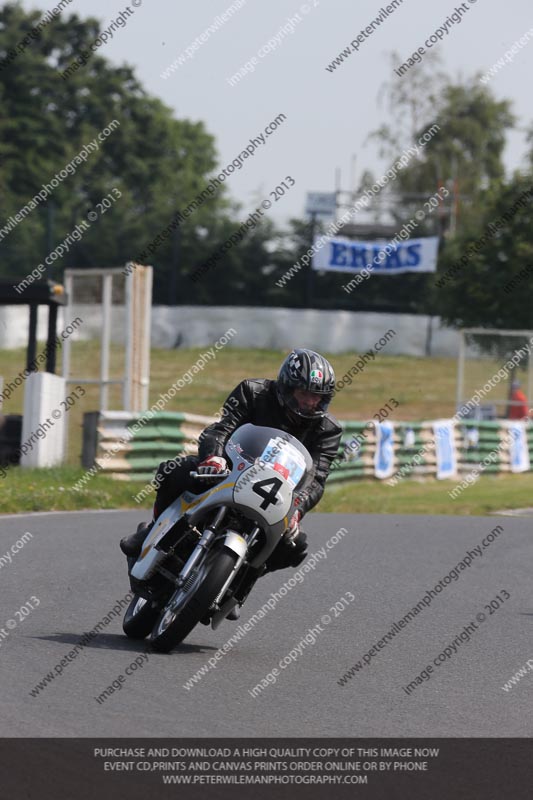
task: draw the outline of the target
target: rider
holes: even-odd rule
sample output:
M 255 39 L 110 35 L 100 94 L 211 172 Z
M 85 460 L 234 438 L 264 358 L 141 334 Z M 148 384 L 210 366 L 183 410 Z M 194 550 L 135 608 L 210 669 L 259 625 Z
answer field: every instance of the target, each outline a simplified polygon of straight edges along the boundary
M 184 457 L 169 470 L 165 461 L 159 467 L 155 478 L 158 489 L 154 506 L 154 520 L 177 497 L 186 490 L 196 492 L 204 490 L 206 480 L 216 482 L 218 473 L 224 472 L 228 466 L 223 454 L 225 444 L 233 432 L 245 423 L 278 428 L 295 436 L 308 450 L 313 460 L 314 470 L 296 496 L 295 503 L 298 507 L 291 519 L 286 533 L 266 563 L 268 571 L 299 565 L 305 558 L 307 545 L 305 533 L 301 532 L 299 524 L 304 514 L 316 505 L 322 496 L 331 464 L 338 454 L 342 430 L 335 418 L 328 413 L 328 407 L 333 396 L 335 385 L 335 375 L 331 364 L 321 355 L 309 349 L 295 349 L 283 361 L 277 379 L 251 379 L 242 381 L 230 394 L 225 402 L 221 419 L 207 427 L 199 438 L 198 456 Z M 125 555 L 136 557 L 140 554 L 144 540 L 154 524 L 142 522 L 135 533 L 121 540 L 120 545 Z M 195 469 L 199 475 L 213 477 L 191 478 L 188 474 Z

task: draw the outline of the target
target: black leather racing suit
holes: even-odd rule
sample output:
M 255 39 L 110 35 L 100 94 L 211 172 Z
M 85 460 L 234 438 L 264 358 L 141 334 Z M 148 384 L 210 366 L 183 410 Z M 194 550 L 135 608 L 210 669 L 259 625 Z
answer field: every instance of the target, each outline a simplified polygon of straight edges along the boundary
M 342 431 L 340 426 L 333 416 L 327 414 L 315 421 L 306 421 L 300 426 L 293 424 L 287 417 L 277 398 L 275 381 L 267 379 L 243 380 L 230 394 L 224 404 L 224 411 L 221 419 L 206 428 L 199 438 L 198 455 L 176 460 L 175 465 L 170 469 L 164 466 L 173 462 L 162 462 L 155 477 L 159 487 L 156 500 L 156 516 L 184 490 L 198 490 L 199 480 L 189 478 L 189 471 L 196 469 L 197 464 L 210 455 L 224 456 L 224 445 L 236 428 L 246 423 L 277 428 L 292 434 L 307 448 L 313 460 L 314 469 L 297 495 L 297 506 L 302 516 L 320 501 L 331 464 L 338 453 Z

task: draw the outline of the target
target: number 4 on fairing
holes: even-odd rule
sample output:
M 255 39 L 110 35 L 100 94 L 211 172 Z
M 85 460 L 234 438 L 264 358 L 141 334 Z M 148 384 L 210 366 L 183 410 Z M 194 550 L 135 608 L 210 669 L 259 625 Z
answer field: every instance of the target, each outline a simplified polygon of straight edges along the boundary
M 257 511 L 261 519 L 269 525 L 280 524 L 290 511 L 293 495 L 293 488 L 288 480 L 272 468 L 268 463 L 263 466 L 254 465 L 240 474 L 235 483 L 233 496 L 236 503 Z
M 283 481 L 278 478 L 269 478 L 256 482 L 253 486 L 253 491 L 261 497 L 263 498 L 263 502 L 259 505 L 262 510 L 266 510 L 270 505 L 279 503 L 279 499 L 277 496 L 279 490 L 283 484 Z M 272 487 L 269 492 L 265 490 L 266 485 Z

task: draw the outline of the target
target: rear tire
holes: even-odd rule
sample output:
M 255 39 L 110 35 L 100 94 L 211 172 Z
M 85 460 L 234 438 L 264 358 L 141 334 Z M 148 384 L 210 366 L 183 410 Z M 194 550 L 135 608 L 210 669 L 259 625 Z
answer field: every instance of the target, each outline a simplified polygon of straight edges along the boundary
M 136 639 L 144 639 L 151 631 L 159 615 L 160 610 L 152 607 L 151 602 L 135 594 L 130 603 L 126 611 L 123 622 L 123 628 L 124 632 L 129 638 Z
M 236 554 L 227 550 L 213 552 L 209 555 L 204 566 L 200 567 L 201 575 L 198 588 L 184 596 L 182 605 L 174 612 L 167 607 L 162 611 L 150 637 L 150 642 L 154 650 L 164 653 L 168 653 L 178 644 L 184 640 L 197 624 L 207 613 L 210 607 L 229 577 L 238 558 Z

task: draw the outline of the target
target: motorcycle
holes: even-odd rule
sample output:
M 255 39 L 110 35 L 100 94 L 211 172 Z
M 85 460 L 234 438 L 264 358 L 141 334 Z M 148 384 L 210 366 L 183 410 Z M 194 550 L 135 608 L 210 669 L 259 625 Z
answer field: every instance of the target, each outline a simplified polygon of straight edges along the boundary
M 234 608 L 243 604 L 257 580 L 266 570 L 265 563 L 285 534 L 295 507 L 295 495 L 313 469 L 313 462 L 307 449 L 292 435 L 275 428 L 258 426 L 248 423 L 236 429 L 225 445 L 225 458 L 232 468 L 216 475 L 219 481 L 206 490 L 186 491 L 162 512 L 155 522 L 137 559 L 129 558 L 130 585 L 134 596 L 127 608 L 122 627 L 128 637 L 138 639 L 148 637 L 154 651 L 168 653 L 188 636 L 199 622 L 216 629 Z M 196 478 L 206 477 L 192 471 L 190 475 Z

